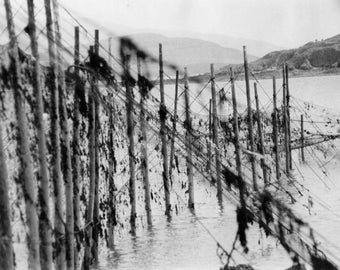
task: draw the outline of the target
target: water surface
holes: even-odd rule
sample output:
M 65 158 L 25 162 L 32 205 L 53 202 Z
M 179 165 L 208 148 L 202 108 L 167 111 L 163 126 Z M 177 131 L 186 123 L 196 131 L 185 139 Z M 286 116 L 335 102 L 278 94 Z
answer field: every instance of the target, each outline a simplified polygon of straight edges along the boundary
M 225 249 L 230 250 L 236 231 L 235 206 L 225 200 L 222 208 L 217 204 L 213 187 L 204 183 L 196 187 L 196 218 L 188 211 L 181 212 L 178 216 L 174 215 L 170 221 L 163 216 L 161 211 L 153 209 L 156 214 L 153 228 L 139 230 L 136 236 L 127 235 L 117 241 L 114 250 L 105 250 L 101 252 L 99 264 L 93 268 L 98 270 L 121 269 L 218 269 L 223 265 L 216 254 L 216 239 Z M 301 164 L 298 153 L 294 153 L 295 168 L 293 173 L 300 184 L 304 186 L 303 192 L 306 196 L 298 198 L 298 202 L 291 207 L 318 232 L 321 246 L 339 257 L 340 251 L 336 246 L 340 246 L 340 184 L 338 180 L 340 173 L 340 160 L 339 143 L 336 143 L 336 150 L 329 145 L 330 149 L 324 157 L 320 152 L 315 155 L 311 152 L 306 153 L 307 163 Z M 243 254 L 240 245 L 236 244 L 237 250 L 233 257 L 237 263 L 249 263 L 256 269 L 260 270 L 287 269 L 291 264 L 290 258 L 275 239 L 265 237 L 255 224 L 248 232 L 249 246 L 250 250 L 248 254 Z M 295 102 L 310 102 L 328 108 L 333 112 L 339 112 L 340 94 L 340 76 L 323 76 L 325 77 L 295 78 L 290 79 L 290 90 Z M 272 80 L 261 80 L 258 85 L 260 99 L 262 105 L 270 104 L 266 107 L 271 110 L 270 99 L 272 95 Z M 244 81 L 237 81 L 237 94 L 240 108 L 244 107 L 245 101 Z M 166 85 L 166 101 L 169 107 L 173 105 L 174 85 Z M 210 97 L 210 86 L 207 86 L 198 100 L 201 104 L 207 104 Z M 191 84 L 190 88 L 194 94 L 203 88 L 205 84 Z M 191 110 L 205 114 L 206 112 L 196 103 Z M 313 201 L 313 206 L 309 212 L 306 206 L 309 195 Z M 217 82 L 218 89 L 224 86 L 227 82 Z M 281 81 L 277 80 L 277 88 L 280 94 Z M 204 192 L 205 188 L 212 189 L 211 194 Z M 225 112 L 229 112 L 230 108 L 224 108 Z M 224 89 L 228 91 L 228 84 Z M 192 93 L 191 100 L 195 97 Z M 195 181 L 200 177 L 196 176 Z

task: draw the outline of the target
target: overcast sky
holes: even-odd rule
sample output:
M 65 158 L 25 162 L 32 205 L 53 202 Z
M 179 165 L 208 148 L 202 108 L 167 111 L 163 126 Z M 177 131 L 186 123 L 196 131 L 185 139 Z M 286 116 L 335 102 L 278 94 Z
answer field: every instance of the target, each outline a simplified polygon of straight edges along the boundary
M 153 31 L 159 33 L 163 31 L 211 33 L 266 41 L 285 47 L 295 47 L 312 40 L 326 38 L 340 33 L 340 0 L 60 0 L 63 5 L 69 8 L 78 15 L 87 17 L 108 28 L 113 27 L 112 31 L 119 33 L 123 29 L 128 29 L 147 32 Z

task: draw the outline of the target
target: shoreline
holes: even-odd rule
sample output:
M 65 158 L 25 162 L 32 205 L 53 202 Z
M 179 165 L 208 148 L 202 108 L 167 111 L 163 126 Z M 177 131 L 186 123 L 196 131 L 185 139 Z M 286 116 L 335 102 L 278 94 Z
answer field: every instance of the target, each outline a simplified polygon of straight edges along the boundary
M 313 77 L 340 75 L 340 68 L 316 68 L 307 71 L 296 69 L 288 71 L 290 78 Z M 253 72 L 257 79 L 270 79 L 274 76 L 277 78 L 282 78 L 282 70 L 276 70 L 274 71 L 267 71 Z M 188 81 L 200 83 L 210 80 L 210 76 L 207 72 L 207 74 L 190 76 Z M 216 81 L 224 81 L 229 78 L 229 72 L 224 71 L 215 75 Z M 244 73 L 239 73 L 241 74 L 235 75 L 236 79 L 240 81 L 244 80 Z M 163 81 L 166 84 L 174 84 L 176 79 L 168 79 Z M 179 79 L 179 82 L 182 83 L 183 79 Z
M 292 70 L 289 71 L 289 77 L 292 78 L 313 77 L 320 77 L 325 76 L 340 75 L 340 68 L 325 69 L 323 68 L 317 68 L 308 71 L 296 69 Z M 274 76 L 277 78 L 282 78 L 282 70 L 278 70 L 274 71 L 254 72 L 253 73 L 257 78 L 258 79 L 270 79 Z M 240 74 L 240 79 L 241 77 L 243 81 L 244 79 L 244 73 Z M 218 75 L 217 80 L 219 80 L 220 79 Z

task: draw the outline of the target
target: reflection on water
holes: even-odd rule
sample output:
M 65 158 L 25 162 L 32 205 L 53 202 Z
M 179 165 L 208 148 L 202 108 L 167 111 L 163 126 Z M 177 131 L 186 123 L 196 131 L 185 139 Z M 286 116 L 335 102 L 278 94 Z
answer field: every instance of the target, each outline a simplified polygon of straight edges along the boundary
M 196 218 L 188 211 L 173 217 L 170 222 L 165 218 L 159 218 L 151 228 L 141 231 L 135 236 L 127 236 L 117 242 L 114 250 L 110 251 L 106 251 L 102 253 L 98 264 L 94 269 L 102 270 L 115 269 L 164 269 L 218 269 L 223 265 L 216 254 L 217 246 L 215 241 L 209 234 L 207 230 L 215 237 L 224 248 L 230 250 L 237 230 L 236 225 L 235 209 L 230 203 L 225 202 L 222 208 L 218 206 L 215 196 L 206 198 L 206 203 L 196 203 Z M 236 245 L 239 252 L 234 253 L 233 259 L 238 263 L 250 263 L 257 269 L 273 269 L 273 266 L 278 263 L 278 269 L 283 269 L 284 265 L 288 267 L 291 263 L 285 252 L 271 239 L 267 239 L 256 225 L 250 229 L 248 234 L 250 251 L 247 255 L 242 254 L 242 249 L 239 244 Z M 205 200 L 201 196 L 200 200 Z
M 236 231 L 236 224 L 235 209 L 230 203 L 225 202 L 221 210 L 214 198 L 207 198 L 207 202 L 196 204 L 196 218 L 188 211 L 173 217 L 169 222 L 164 216 L 158 219 L 151 228 L 139 231 L 136 236 L 128 235 L 117 242 L 114 250 L 102 252 L 99 263 L 94 269 L 102 270 L 117 269 L 211 269 L 217 270 L 222 265 L 216 253 L 216 241 L 206 232 L 207 228 L 225 249 L 230 250 Z M 243 254 L 240 245 L 236 245 L 238 250 L 233 257 L 237 263 L 249 263 L 256 269 L 260 270 L 287 269 L 291 264 L 290 258 L 276 240 L 266 237 L 256 224 L 250 228 L 247 235 L 250 249 L 249 254 Z M 334 252 L 338 250 L 336 246 L 340 239 L 340 232 L 339 225 L 340 217 L 331 214 L 315 201 L 311 216 L 303 205 L 307 199 L 303 197 L 300 201 L 293 206 L 297 212 L 319 232 L 326 237 L 327 241 L 321 239 L 325 247 Z M 339 183 L 334 189 L 330 190 L 321 183 L 316 181 L 315 176 L 306 170 L 304 175 L 311 180 L 303 182 L 307 186 L 312 186 L 311 193 L 318 192 L 319 196 L 330 205 L 332 212 L 340 213 Z M 338 168 L 333 168 L 334 172 L 340 172 Z M 302 166 L 302 170 L 307 169 Z

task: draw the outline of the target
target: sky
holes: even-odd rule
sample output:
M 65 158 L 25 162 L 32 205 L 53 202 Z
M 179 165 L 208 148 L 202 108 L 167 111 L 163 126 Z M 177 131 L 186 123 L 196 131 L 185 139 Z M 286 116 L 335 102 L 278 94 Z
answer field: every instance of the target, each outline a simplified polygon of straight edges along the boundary
M 340 0 L 59 0 L 62 4 L 78 16 L 86 17 L 118 33 L 122 31 L 133 32 L 148 32 L 165 33 L 174 32 L 185 37 L 185 33 L 204 33 L 215 34 L 266 41 L 276 45 L 288 48 L 299 46 L 312 40 L 327 38 L 340 33 Z

